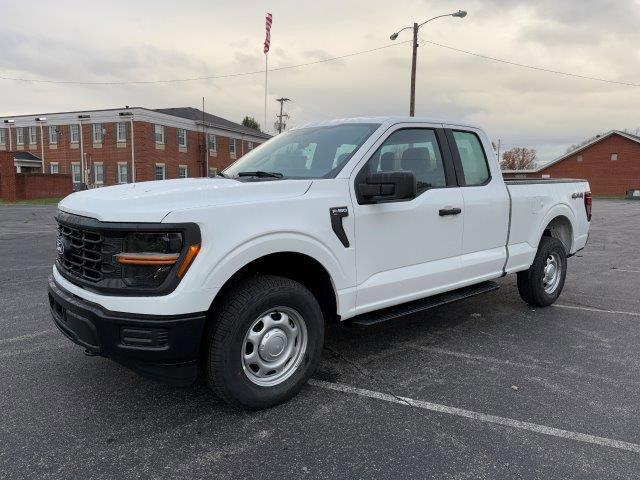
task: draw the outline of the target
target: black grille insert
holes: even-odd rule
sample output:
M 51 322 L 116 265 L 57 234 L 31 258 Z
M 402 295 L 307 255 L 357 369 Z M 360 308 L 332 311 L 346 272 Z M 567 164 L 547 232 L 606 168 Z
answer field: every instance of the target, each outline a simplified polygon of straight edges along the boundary
M 101 250 L 104 238 L 101 233 L 61 224 L 59 224 L 59 234 L 64 246 L 64 252 L 59 257 L 59 264 L 70 274 L 91 282 L 97 282 L 103 279 L 102 266 L 103 259 Z

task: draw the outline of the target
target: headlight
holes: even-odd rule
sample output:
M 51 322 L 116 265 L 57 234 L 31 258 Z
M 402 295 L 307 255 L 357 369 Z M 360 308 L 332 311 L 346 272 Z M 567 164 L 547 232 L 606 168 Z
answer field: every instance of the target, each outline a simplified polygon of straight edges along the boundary
M 183 249 L 183 237 L 182 233 L 159 232 L 155 233 L 134 232 L 126 235 L 123 242 L 123 253 L 116 255 L 116 261 L 122 265 L 122 279 L 128 285 L 134 287 L 158 287 L 163 283 L 178 261 Z

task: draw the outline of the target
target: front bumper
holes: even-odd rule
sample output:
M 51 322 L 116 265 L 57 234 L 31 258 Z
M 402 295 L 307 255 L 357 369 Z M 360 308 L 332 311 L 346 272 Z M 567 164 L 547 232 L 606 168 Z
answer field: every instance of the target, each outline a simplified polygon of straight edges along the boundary
M 177 385 L 186 385 L 194 382 L 197 376 L 197 364 L 201 338 L 206 318 L 206 312 L 183 315 L 170 315 L 166 316 L 154 315 L 130 314 L 109 311 L 98 305 L 79 298 L 65 290 L 50 276 L 48 290 L 51 314 L 56 325 L 65 336 L 91 353 L 112 359 L 144 376 Z

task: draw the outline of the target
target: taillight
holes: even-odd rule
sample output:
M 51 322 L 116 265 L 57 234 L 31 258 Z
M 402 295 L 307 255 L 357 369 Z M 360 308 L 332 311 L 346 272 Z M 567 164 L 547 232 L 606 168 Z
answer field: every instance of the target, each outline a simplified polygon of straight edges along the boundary
M 591 192 L 585 192 L 584 195 L 584 202 L 587 219 L 589 221 L 591 220 L 592 214 L 592 196 Z

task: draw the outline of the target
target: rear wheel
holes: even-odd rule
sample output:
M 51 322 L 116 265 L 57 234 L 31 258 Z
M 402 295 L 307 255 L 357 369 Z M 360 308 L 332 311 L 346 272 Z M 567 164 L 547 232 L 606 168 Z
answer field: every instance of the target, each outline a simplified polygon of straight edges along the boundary
M 563 288 L 566 276 L 567 264 L 565 247 L 558 239 L 550 237 L 542 237 L 534 260 L 530 268 L 517 274 L 517 284 L 521 298 L 530 305 L 544 307 L 553 304 L 559 296 Z
M 318 302 L 308 289 L 299 283 L 284 277 L 264 275 L 252 278 L 233 289 L 216 312 L 215 324 L 208 333 L 205 364 L 208 383 L 221 398 L 238 407 L 253 410 L 267 408 L 283 402 L 295 395 L 304 385 L 315 370 L 320 360 L 324 337 L 324 320 Z

